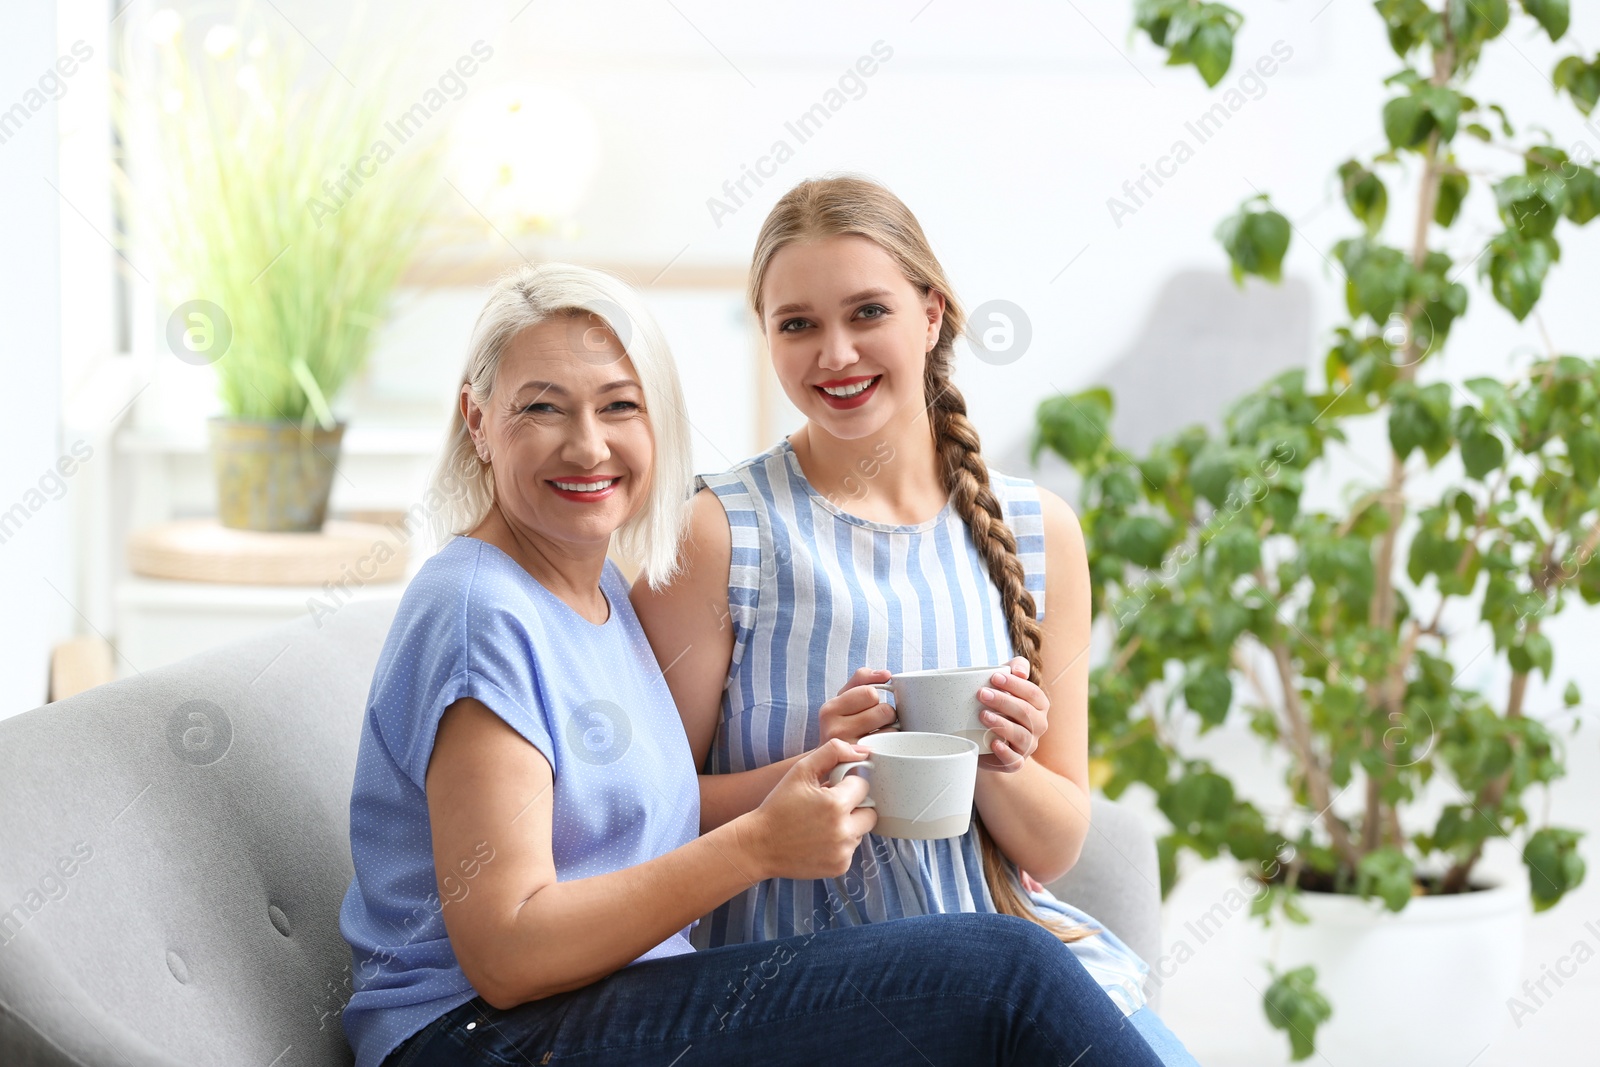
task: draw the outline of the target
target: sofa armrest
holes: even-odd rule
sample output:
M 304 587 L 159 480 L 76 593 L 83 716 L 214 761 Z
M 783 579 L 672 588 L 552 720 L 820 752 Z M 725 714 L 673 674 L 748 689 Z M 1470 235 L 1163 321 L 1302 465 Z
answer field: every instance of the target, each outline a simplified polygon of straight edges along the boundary
M 1080 908 L 1112 931 L 1154 970 L 1161 951 L 1159 870 L 1154 836 L 1134 812 L 1098 794 L 1092 798 L 1091 828 L 1079 859 L 1071 871 L 1046 887 L 1058 898 Z M 1146 980 L 1151 1006 L 1156 1008 L 1159 985 Z

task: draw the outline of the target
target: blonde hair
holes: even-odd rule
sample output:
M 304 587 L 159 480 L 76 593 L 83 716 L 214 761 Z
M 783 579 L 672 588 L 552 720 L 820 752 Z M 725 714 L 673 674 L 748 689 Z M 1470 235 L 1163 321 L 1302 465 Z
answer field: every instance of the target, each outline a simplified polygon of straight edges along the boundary
M 1000 595 L 1012 648 L 1031 663 L 1031 678 L 1041 678 L 1041 629 L 1012 531 L 1008 528 L 981 455 L 978 434 L 967 416 L 965 400 L 950 379 L 954 342 L 965 327 L 965 316 L 950 283 L 914 215 L 899 198 L 883 186 L 863 177 L 845 176 L 804 181 L 789 191 L 773 206 L 758 235 L 748 282 L 748 299 L 758 318 L 763 317 L 763 283 L 774 256 L 787 244 L 850 235 L 870 239 L 895 259 L 905 277 L 925 296 L 938 291 L 946 305 L 937 342 L 927 356 L 923 388 L 942 479 Z M 999 850 L 975 815 L 986 880 L 998 911 L 1036 921 L 1065 942 L 1077 941 L 1098 931 L 1088 926 L 1067 927 L 1039 916 L 1024 897 L 1015 865 Z
M 514 268 L 498 279 L 474 325 L 460 385 L 467 385 L 476 404 L 487 405 L 505 350 L 519 332 L 560 316 L 598 318 L 616 337 L 631 360 L 642 389 L 654 441 L 654 460 L 644 506 L 615 533 L 616 551 L 645 569 L 652 589 L 665 586 L 678 571 L 680 543 L 687 527 L 693 471 L 689 430 L 677 369 L 664 335 L 635 290 L 615 276 L 593 269 L 560 262 Z M 429 499 L 437 492 L 445 501 L 430 516 L 436 543 L 470 531 L 483 521 L 495 499 L 491 465 L 478 455 L 457 401 L 440 460 L 432 477 Z

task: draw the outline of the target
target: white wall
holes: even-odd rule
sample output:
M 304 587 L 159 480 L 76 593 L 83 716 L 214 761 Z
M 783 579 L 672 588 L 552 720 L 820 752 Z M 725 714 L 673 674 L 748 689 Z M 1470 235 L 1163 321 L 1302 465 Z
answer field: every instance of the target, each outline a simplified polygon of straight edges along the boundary
M 80 470 L 65 478 L 54 467 L 72 443 L 61 441 L 60 420 L 58 231 L 61 203 L 51 183 L 58 183 L 55 102 L 37 91 L 38 79 L 52 70 L 58 56 L 54 3 L 38 1 L 8 11 L 6 31 L 0 34 L 0 112 L 20 103 L 28 115 L 0 132 L 0 198 L 4 252 L 0 257 L 0 366 L 4 373 L 3 416 L 0 425 L 0 606 L 0 718 L 29 709 L 45 701 L 49 648 L 70 634 L 74 615 L 69 602 L 77 596 L 66 551 L 73 483 Z

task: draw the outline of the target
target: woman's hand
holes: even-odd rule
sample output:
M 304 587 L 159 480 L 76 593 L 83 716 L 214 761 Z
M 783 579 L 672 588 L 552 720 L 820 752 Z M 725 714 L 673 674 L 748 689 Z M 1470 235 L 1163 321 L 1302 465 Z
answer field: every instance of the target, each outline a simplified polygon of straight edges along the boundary
M 888 682 L 892 672 L 886 669 L 858 668 L 834 698 L 823 703 L 819 711 L 820 736 L 823 743 L 837 738 L 853 745 L 863 737 L 895 722 L 895 712 L 892 706 L 882 701 L 878 690 L 871 684 Z
M 870 753 L 837 739 L 826 742 L 797 760 L 757 809 L 734 821 L 741 823 L 740 846 L 756 858 L 759 872 L 751 872 L 752 877 L 810 879 L 842 876 L 847 871 L 862 836 L 877 824 L 876 810 L 858 807 L 869 791 L 866 782 L 857 775 L 847 775 L 836 785 L 828 785 L 828 776 L 838 764 L 864 760 Z
M 1048 725 L 1049 699 L 1038 685 L 1028 679 L 1031 663 L 1024 657 L 1015 657 L 1010 664 L 1012 673 L 996 672 L 990 679 L 991 684 L 979 690 L 978 699 L 987 709 L 980 713 L 980 719 L 996 736 L 988 752 L 980 756 L 979 767 L 1006 773 L 1018 772 L 1035 750 Z

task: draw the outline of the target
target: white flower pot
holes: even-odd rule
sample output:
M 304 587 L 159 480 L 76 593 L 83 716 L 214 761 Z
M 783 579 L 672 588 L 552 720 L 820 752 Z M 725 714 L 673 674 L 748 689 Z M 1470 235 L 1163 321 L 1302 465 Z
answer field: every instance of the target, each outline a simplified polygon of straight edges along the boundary
M 1524 925 L 1530 907 L 1526 887 L 1515 880 L 1459 895 L 1414 897 L 1400 913 L 1388 912 L 1381 903 L 1352 896 L 1306 892 L 1297 898 L 1311 923 L 1274 922 L 1281 933 L 1274 956 L 1280 972 L 1306 964 L 1316 966 L 1318 988 L 1330 1002 L 1334 1014 L 1317 1032 L 1315 1043 L 1327 1062 L 1378 1067 L 1469 1063 L 1509 1025 L 1508 1000 L 1515 992 L 1523 955 Z

